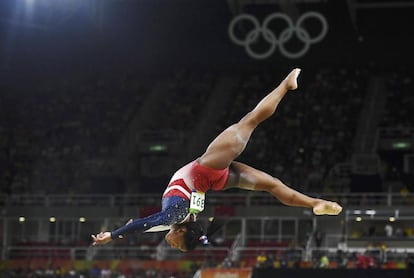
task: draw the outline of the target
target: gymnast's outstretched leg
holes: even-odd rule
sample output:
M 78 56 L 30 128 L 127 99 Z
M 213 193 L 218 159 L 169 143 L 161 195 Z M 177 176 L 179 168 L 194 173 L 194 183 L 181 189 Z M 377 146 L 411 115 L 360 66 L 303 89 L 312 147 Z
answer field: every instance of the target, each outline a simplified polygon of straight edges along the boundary
M 223 169 L 229 166 L 235 158 L 236 158 L 242 153 L 246 146 L 254 129 L 262 122 L 274 114 L 278 105 L 286 93 L 290 90 L 295 90 L 297 87 L 297 80 L 300 70 L 296 68 L 290 72 L 288 76 L 273 90 L 260 101 L 253 110 L 248 113 L 237 123 L 232 125 L 219 134 L 208 147 L 206 151 L 198 160 L 201 165 L 216 169 Z

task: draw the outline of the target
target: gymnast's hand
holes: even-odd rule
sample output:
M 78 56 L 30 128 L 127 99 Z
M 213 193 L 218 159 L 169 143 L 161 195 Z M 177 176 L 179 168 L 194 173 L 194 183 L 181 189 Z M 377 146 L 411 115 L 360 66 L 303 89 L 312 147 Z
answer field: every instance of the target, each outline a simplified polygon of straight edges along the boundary
M 92 238 L 94 242 L 92 244 L 93 246 L 98 245 L 102 245 L 107 243 L 111 241 L 112 240 L 111 236 L 111 232 L 102 232 L 96 235 L 91 235 Z M 128 225 L 133 222 L 133 219 L 129 219 L 126 223 L 125 225 Z
M 110 232 L 102 232 L 96 235 L 91 235 L 92 238 L 94 242 L 92 244 L 93 246 L 98 245 L 102 245 L 107 243 L 111 241 L 112 240 Z

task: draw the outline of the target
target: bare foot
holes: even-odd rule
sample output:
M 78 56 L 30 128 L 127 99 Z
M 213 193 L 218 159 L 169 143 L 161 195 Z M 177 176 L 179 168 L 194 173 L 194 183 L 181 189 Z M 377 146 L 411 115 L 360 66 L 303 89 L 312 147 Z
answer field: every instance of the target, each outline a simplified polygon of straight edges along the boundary
M 298 85 L 297 84 L 297 79 L 301 71 L 302 70 L 298 68 L 294 68 L 285 79 L 286 85 L 288 90 L 293 90 L 297 89 Z
M 313 213 L 316 215 L 337 215 L 342 211 L 342 207 L 338 204 L 335 202 L 334 202 L 322 200 L 316 204 L 313 208 Z

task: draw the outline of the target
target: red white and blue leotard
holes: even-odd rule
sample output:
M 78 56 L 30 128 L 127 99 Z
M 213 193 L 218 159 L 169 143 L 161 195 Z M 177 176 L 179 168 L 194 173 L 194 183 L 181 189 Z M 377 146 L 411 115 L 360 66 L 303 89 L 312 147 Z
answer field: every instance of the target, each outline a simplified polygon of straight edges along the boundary
M 174 174 L 170 181 L 168 186 L 164 192 L 163 197 L 174 196 L 181 196 L 190 199 L 191 192 L 194 190 L 202 192 L 207 192 L 208 190 L 221 191 L 224 187 L 228 177 L 229 172 L 229 168 L 221 169 L 215 169 L 209 168 L 200 164 L 196 159 L 181 168 Z
M 163 194 L 162 201 L 162 210 L 159 212 L 144 218 L 136 219 L 131 223 L 111 232 L 111 237 L 114 239 L 133 232 L 152 232 L 169 230 L 171 225 L 182 222 L 188 214 L 189 202 L 192 191 L 206 192 L 209 190 L 219 191 L 224 189 L 229 173 L 229 168 L 221 169 L 214 169 L 201 165 L 196 159 L 181 168 L 174 174 Z

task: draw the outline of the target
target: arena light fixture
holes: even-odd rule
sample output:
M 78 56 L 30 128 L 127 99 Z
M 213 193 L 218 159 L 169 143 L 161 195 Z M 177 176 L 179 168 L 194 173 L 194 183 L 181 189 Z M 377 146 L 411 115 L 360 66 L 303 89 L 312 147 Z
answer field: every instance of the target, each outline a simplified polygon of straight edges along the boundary
M 150 151 L 153 152 L 159 152 L 167 150 L 167 146 L 163 144 L 154 144 L 156 145 L 151 145 L 149 148 Z
M 86 218 L 84 217 L 80 217 L 79 220 L 79 222 L 83 223 L 86 222 Z
M 395 222 L 396 220 L 396 218 L 394 217 L 389 217 L 389 222 Z
M 397 141 L 399 142 L 394 142 L 392 145 L 393 149 L 407 149 L 411 147 L 410 143 L 409 142 L 401 141 Z
M 354 219 L 358 222 L 361 222 L 362 221 L 362 217 L 356 217 L 356 219 Z
M 56 218 L 52 216 L 52 217 L 49 218 L 49 221 L 52 223 L 56 222 Z
M 367 210 L 366 209 L 365 214 L 370 215 L 372 216 L 376 214 L 376 211 L 374 210 Z
M 24 216 L 20 216 L 18 219 L 18 220 L 20 223 L 24 223 L 26 219 L 25 218 Z

